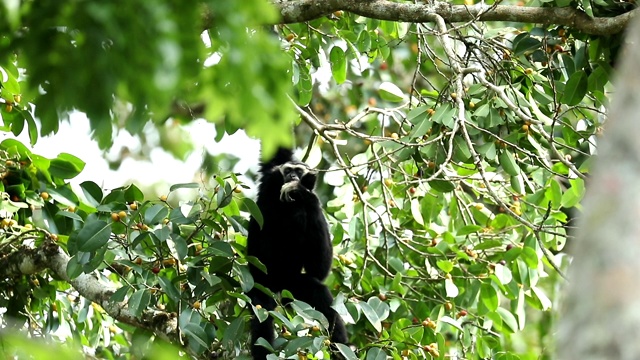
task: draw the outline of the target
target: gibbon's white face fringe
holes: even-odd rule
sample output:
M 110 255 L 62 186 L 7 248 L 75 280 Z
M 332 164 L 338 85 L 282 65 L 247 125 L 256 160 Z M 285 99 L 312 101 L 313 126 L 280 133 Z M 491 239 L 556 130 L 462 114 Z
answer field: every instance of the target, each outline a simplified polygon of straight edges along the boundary
M 308 172 L 313 172 L 313 171 L 309 169 L 309 167 L 305 164 L 286 163 L 276 168 L 278 170 L 279 170 L 283 177 L 285 176 L 287 172 L 298 169 L 303 170 L 303 174 L 307 173 Z

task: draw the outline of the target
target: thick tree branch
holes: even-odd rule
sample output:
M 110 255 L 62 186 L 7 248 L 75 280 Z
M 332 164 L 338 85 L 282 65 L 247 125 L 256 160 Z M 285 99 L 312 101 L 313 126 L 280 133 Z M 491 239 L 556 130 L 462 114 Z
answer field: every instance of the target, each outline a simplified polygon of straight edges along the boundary
M 0 278 L 10 278 L 25 275 L 38 273 L 48 269 L 57 277 L 71 284 L 81 296 L 100 305 L 110 316 L 119 321 L 140 328 L 146 329 L 167 341 L 177 344 L 181 343 L 177 328 L 177 318 L 175 314 L 170 314 L 165 312 L 145 310 L 140 317 L 136 317 L 128 307 L 127 302 L 119 303 L 114 302 L 111 297 L 115 289 L 110 288 L 107 284 L 99 281 L 95 276 L 88 274 L 83 274 L 73 279 L 69 278 L 66 269 L 70 258 L 54 241 L 47 241 L 42 245 L 35 248 L 24 246 L 0 259 Z
M 298 0 L 273 3 L 281 14 L 283 23 L 295 23 L 313 20 L 340 10 L 348 11 L 365 17 L 383 20 L 417 23 L 434 23 L 437 15 L 449 23 L 476 21 L 502 21 L 528 23 L 534 23 L 546 25 L 562 25 L 591 35 L 611 35 L 623 31 L 630 20 L 638 11 L 637 9 L 615 17 L 607 18 L 591 18 L 583 12 L 577 9 L 567 7 L 561 8 L 545 8 L 498 5 L 492 7 L 480 4 L 471 6 L 461 5 L 451 5 L 441 2 L 433 4 L 421 3 L 397 3 L 384 0 Z

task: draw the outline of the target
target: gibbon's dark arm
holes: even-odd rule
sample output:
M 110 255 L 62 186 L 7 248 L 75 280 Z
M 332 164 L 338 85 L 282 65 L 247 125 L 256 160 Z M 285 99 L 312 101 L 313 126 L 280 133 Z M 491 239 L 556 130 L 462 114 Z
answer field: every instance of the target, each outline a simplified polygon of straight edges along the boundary
M 319 200 L 314 196 L 316 204 L 313 209 L 307 213 L 307 237 L 305 246 L 306 251 L 309 255 L 304 257 L 304 263 L 305 272 L 310 276 L 322 282 L 328 276 L 331 271 L 333 256 L 333 250 L 328 227 L 326 220 L 319 205 Z

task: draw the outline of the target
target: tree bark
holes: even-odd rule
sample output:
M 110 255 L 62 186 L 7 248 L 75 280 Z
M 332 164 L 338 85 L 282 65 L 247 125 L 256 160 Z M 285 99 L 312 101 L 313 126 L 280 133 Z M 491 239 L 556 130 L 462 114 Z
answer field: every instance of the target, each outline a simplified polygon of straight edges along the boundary
M 342 10 L 354 13 L 369 18 L 384 20 L 417 23 L 434 23 L 437 15 L 441 17 L 447 22 L 451 23 L 477 21 L 485 22 L 490 21 L 498 21 L 528 23 L 536 23 L 546 25 L 561 25 L 590 35 L 609 35 L 618 33 L 624 30 L 629 22 L 639 10 L 633 10 L 615 17 L 602 17 L 592 18 L 580 10 L 569 7 L 558 8 L 550 7 L 531 7 L 500 5 L 492 6 L 481 4 L 469 5 L 451 5 L 445 2 L 399 3 L 386 0 L 296 0 L 294 1 L 274 1 L 274 5 L 279 11 L 282 17 L 281 23 L 295 23 L 313 20 Z
M 560 360 L 603 360 L 608 359 L 633 360 L 640 359 L 640 244 L 640 142 L 638 136 L 638 115 L 640 111 L 640 68 L 637 63 L 640 58 L 640 20 L 636 19 L 632 23 L 628 32 L 627 47 L 622 53 L 623 59 L 617 78 L 616 90 L 606 126 L 605 136 L 598 145 L 599 156 L 596 160 L 584 205 L 585 210 L 579 225 L 577 237 L 570 251 L 575 255 L 570 271 L 569 290 L 560 322 L 558 351 Z

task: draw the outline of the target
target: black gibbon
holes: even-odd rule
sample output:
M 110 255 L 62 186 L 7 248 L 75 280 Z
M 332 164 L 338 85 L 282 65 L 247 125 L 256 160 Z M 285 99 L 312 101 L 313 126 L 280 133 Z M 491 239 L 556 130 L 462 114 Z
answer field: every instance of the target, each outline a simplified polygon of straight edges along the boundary
M 329 320 L 332 343 L 347 343 L 348 337 L 343 321 L 332 307 L 333 297 L 323 281 L 331 271 L 333 249 L 326 220 L 323 214 L 319 200 L 313 191 L 316 182 L 317 174 L 305 164 L 294 159 L 291 150 L 280 148 L 270 161 L 261 163 L 260 169 L 261 179 L 258 187 L 257 204 L 264 219 L 262 229 L 255 219 L 251 218 L 249 225 L 247 251 L 248 255 L 258 258 L 265 266 L 267 270 L 266 274 L 256 267 L 251 265 L 250 270 L 255 282 L 264 286 L 276 293 L 286 289 L 297 299 L 307 303 L 323 314 Z M 264 360 L 269 352 L 265 347 L 254 344 L 260 336 L 272 344 L 275 339 L 272 317 L 262 322 L 254 316 L 251 323 L 252 356 L 256 360 Z M 269 311 L 274 309 L 276 305 L 274 299 L 255 288 L 248 293 L 254 305 L 259 305 Z

